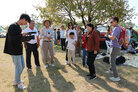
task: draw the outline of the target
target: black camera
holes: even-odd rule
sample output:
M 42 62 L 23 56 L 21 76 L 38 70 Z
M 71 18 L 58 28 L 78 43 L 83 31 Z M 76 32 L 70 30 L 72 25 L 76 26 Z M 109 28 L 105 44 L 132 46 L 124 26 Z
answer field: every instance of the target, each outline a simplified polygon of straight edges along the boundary
M 22 37 L 22 40 L 23 42 L 33 40 L 31 39 L 35 39 L 35 36 L 31 34 L 36 34 L 36 32 L 29 32 L 25 34 L 27 34 L 27 35 Z

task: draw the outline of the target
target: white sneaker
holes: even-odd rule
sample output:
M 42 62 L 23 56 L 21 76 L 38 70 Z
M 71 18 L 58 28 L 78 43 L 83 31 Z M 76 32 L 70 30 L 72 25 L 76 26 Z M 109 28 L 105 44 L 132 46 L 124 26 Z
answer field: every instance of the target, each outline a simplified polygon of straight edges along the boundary
M 48 64 L 47 65 L 46 63 L 45 68 L 48 68 Z
M 68 65 L 68 61 L 67 60 L 65 64 Z
M 17 86 L 17 82 L 15 80 L 12 85 L 15 86 Z M 21 81 L 22 85 L 24 82 L 25 81 Z
M 113 73 L 113 71 L 109 70 L 105 72 L 108 74 Z
M 53 67 L 56 65 L 52 64 L 50 65 Z
M 31 71 L 33 69 L 29 68 L 27 70 Z
M 121 80 L 120 77 L 114 78 L 116 77 L 110 77 L 109 79 L 114 82 L 117 82 Z
M 24 90 L 22 89 L 26 89 L 26 88 L 21 82 L 19 85 L 18 83 L 18 88 Z

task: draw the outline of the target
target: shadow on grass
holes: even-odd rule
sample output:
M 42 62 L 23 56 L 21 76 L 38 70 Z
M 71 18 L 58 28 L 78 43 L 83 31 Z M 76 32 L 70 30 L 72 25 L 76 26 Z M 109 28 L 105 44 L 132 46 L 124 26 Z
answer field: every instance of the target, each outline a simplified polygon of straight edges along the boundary
M 93 81 L 94 80 L 88 80 L 90 79 L 85 76 L 89 73 L 83 70 L 78 66 L 75 67 L 77 68 L 75 68 L 71 66 L 72 69 L 78 72 L 80 76 L 84 77 L 87 82 L 94 86 L 99 90 L 101 89 L 94 84 L 96 84 L 108 91 L 111 92 L 122 92 L 118 90 L 114 88 L 113 88 L 109 85 L 106 83 L 106 81 L 98 77 L 98 78 Z
M 29 92 L 51 92 L 50 83 L 49 83 L 47 78 L 44 77 L 42 72 L 40 68 L 36 68 L 36 76 L 34 75 L 32 71 L 27 71 L 28 73 L 29 84 L 27 90 Z
M 65 65 L 63 68 L 63 64 L 62 66 L 56 57 L 55 59 L 56 65 L 55 67 L 51 67 L 47 68 L 47 71 L 49 75 L 49 79 L 50 77 L 51 79 L 52 80 L 54 84 L 53 87 L 59 92 L 73 92 L 75 89 L 74 85 L 70 82 L 67 82 L 60 72 L 59 73 L 60 68 L 63 72 L 67 73 L 66 68 L 65 70 Z
M 117 82 L 113 82 L 116 83 L 118 87 L 122 88 L 126 88 L 132 91 L 132 92 L 136 92 L 137 89 L 138 91 L 138 85 L 137 85 L 133 83 L 128 80 L 124 79 L 126 78 L 121 77 L 121 81 Z M 107 66 L 102 64 L 105 64 L 102 62 L 97 62 L 97 65 L 95 66 L 98 66 L 97 71 L 98 71 L 97 74 L 101 76 L 103 76 L 108 80 L 109 80 L 109 76 L 110 74 L 106 74 L 105 71 L 107 70 Z M 119 72 L 119 73 L 123 73 L 123 76 L 129 76 L 126 72 L 128 71 L 124 71 L 120 69 Z M 127 67 L 125 66 L 118 66 L 121 67 L 126 68 L 127 70 L 128 66 Z M 138 68 L 133 67 L 129 67 L 129 68 L 136 69 Z M 113 74 L 110 75 L 114 76 L 113 75 Z M 134 74 L 136 74 L 135 72 Z M 109 66 L 109 65 L 108 64 L 108 66 Z M 101 67 L 101 68 L 100 69 L 100 67 Z
M 60 50 L 62 49 L 61 46 L 62 45 L 54 45 L 54 48 L 56 52 L 61 53 L 65 53 L 67 51 L 65 50 Z
M 96 84 L 103 88 L 109 92 L 123 92 L 119 90 L 111 87 L 111 86 L 106 83 L 106 81 L 98 77 L 97 79 L 93 80 L 89 80 L 89 78 L 85 76 L 89 73 L 85 71 L 78 66 L 75 67 L 77 68 L 75 68 L 71 66 L 72 69 L 78 72 L 80 76 L 84 77 L 87 82 L 94 86 L 98 89 L 100 89 L 96 86 L 94 85 Z M 121 81 L 119 82 L 113 82 L 115 83 L 119 86 L 118 87 L 122 88 L 126 88 L 132 91 L 132 92 L 136 92 L 137 89 L 138 91 L 138 86 L 135 84 L 131 82 L 130 82 L 127 80 L 121 77 Z M 96 67 L 97 75 L 102 76 L 104 76 L 107 80 L 108 82 L 109 80 L 109 75 L 104 72 L 108 69 L 107 68 L 104 64 L 103 66 L 103 63 L 99 62 L 97 64 L 96 62 Z

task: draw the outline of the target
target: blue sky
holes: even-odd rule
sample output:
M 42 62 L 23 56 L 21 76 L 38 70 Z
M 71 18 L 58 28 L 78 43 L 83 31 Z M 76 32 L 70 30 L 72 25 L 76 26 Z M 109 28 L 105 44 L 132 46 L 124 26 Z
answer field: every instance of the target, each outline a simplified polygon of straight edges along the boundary
M 9 25 L 14 22 L 17 21 L 20 15 L 20 14 L 24 13 L 28 13 L 30 15 L 33 13 L 37 15 L 40 13 L 38 12 L 37 12 L 33 6 L 34 4 L 34 6 L 38 5 L 42 5 L 42 6 L 44 5 L 43 0 L 1 0 L 0 3 L 0 13 L 1 11 L 0 16 L 0 25 Z M 136 9 L 135 12 L 138 13 L 138 0 L 128 0 L 129 2 L 130 7 L 134 7 Z M 132 19 L 132 23 L 133 21 L 137 26 L 138 24 L 138 17 L 137 15 L 136 19 Z

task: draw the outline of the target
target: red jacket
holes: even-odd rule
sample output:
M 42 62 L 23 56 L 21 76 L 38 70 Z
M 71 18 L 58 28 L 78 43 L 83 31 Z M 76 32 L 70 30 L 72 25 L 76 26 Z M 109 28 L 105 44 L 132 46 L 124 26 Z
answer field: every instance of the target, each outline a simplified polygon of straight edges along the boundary
M 98 31 L 94 30 L 95 31 L 92 31 L 87 35 L 86 40 L 86 50 L 89 51 L 95 51 L 93 50 L 99 51 L 99 43 L 100 45 L 99 40 L 99 36 Z
M 86 34 L 83 34 L 82 40 L 83 44 L 83 48 L 86 48 L 86 41 L 85 37 L 86 39 Z

